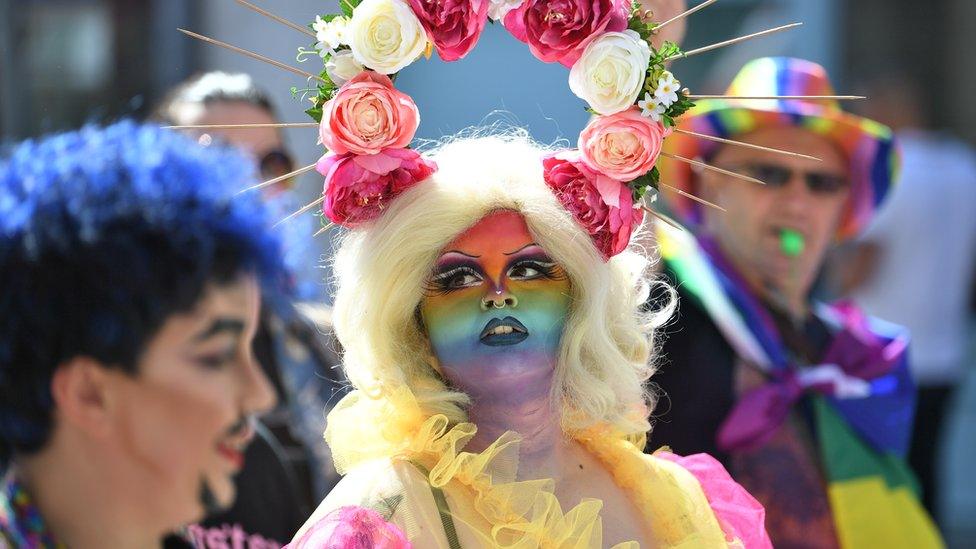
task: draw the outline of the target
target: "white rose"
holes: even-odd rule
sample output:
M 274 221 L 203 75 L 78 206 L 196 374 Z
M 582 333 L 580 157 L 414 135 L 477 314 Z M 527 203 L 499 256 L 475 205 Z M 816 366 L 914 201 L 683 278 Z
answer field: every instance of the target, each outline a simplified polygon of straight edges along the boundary
M 524 0 L 490 0 L 490 4 L 488 12 L 489 18 L 495 21 L 500 21 L 506 16 L 508 12 L 521 6 Z
M 356 60 L 361 64 L 379 73 L 388 75 L 398 72 L 419 57 L 427 47 L 427 35 L 420 22 L 407 3 L 401 0 L 364 0 L 355 9 L 346 31 L 346 38 Z
M 364 70 L 363 66 L 357 62 L 350 50 L 341 50 L 333 55 L 326 64 L 326 69 L 327 73 L 333 82 L 340 86 L 357 75 Z
M 570 72 L 569 81 L 570 88 L 577 96 L 586 101 L 593 110 L 602 115 L 609 115 L 625 110 L 633 105 L 642 91 L 651 55 L 650 47 L 637 33 L 631 30 L 620 32 L 607 32 L 589 44 L 585 49 L 581 57 L 573 66 Z

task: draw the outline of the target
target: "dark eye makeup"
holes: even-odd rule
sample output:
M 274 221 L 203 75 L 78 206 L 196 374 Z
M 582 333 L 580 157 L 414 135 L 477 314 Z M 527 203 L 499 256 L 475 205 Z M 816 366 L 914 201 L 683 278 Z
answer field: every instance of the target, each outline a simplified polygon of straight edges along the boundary
M 453 261 L 439 265 L 425 288 L 429 295 L 439 295 L 481 284 L 486 278 L 480 266 L 476 263 L 463 261 Z M 557 280 L 565 278 L 565 274 L 561 272 L 556 263 L 544 254 L 537 254 L 530 256 L 511 259 L 506 273 L 507 277 L 513 280 L 525 281 L 540 279 L 548 279 Z
M 479 265 L 466 262 L 450 262 L 439 266 L 437 270 L 428 282 L 426 290 L 430 293 L 435 294 L 446 293 L 478 284 L 485 279 Z
M 565 277 L 559 270 L 556 263 L 546 256 L 541 255 L 525 258 L 521 258 L 514 261 L 508 270 L 508 277 L 515 280 L 533 280 L 542 278 L 551 279 L 560 279 Z

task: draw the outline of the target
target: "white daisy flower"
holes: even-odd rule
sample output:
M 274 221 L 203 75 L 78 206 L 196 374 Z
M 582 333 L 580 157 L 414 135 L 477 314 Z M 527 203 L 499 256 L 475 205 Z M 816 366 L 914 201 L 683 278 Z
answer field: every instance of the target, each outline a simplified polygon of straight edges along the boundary
M 661 78 L 659 79 L 657 88 L 654 95 L 663 106 L 668 107 L 679 100 L 677 94 L 680 88 L 680 82 L 674 78 L 672 73 L 665 71 Z
M 317 16 L 313 27 L 319 42 L 317 45 L 324 57 L 324 53 L 334 54 L 336 49 L 347 41 L 345 35 L 349 23 L 349 19 L 344 17 L 336 17 L 330 21 L 326 21 Z
M 642 111 L 642 116 L 647 117 L 651 117 L 657 105 L 656 99 L 649 92 L 645 92 L 644 98 L 638 101 L 637 105 Z
M 664 105 L 659 102 L 657 98 L 652 96 L 648 91 L 643 100 L 637 102 L 637 106 L 642 110 L 641 114 L 655 122 L 660 122 L 667 109 Z

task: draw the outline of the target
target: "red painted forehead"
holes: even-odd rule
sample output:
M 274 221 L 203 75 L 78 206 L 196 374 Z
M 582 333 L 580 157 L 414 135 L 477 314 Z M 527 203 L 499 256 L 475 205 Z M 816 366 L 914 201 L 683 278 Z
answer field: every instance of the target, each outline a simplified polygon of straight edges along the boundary
M 523 217 L 517 212 L 506 210 L 490 214 L 462 233 L 444 249 L 448 251 L 459 251 L 468 255 L 486 257 L 491 255 L 509 253 L 521 249 L 526 245 L 533 242 L 533 238 Z

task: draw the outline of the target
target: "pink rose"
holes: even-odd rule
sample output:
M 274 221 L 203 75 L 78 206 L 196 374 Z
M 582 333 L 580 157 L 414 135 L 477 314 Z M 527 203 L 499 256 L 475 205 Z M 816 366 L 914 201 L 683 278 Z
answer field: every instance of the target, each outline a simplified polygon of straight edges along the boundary
M 412 545 L 399 527 L 383 518 L 379 513 L 371 509 L 355 506 L 345 506 L 334 510 L 320 520 L 297 541 L 288 545 L 285 549 L 317 549 L 325 547 L 339 549 L 411 549 Z
M 487 18 L 487 12 L 490 4 L 489 0 L 410 0 L 411 7 L 425 29 L 429 38 L 434 44 L 440 57 L 445 61 L 454 61 L 464 57 L 476 44 L 484 28 Z
M 389 149 L 374 155 L 343 155 L 327 154 L 318 161 L 316 168 L 325 178 L 323 213 L 333 222 L 351 228 L 376 218 L 391 200 L 407 189 L 430 176 L 436 169 L 436 164 L 423 158 L 419 153 L 410 149 Z
M 649 172 L 654 166 L 661 152 L 664 138 L 672 132 L 659 123 L 643 116 L 638 109 L 634 108 L 611 115 L 595 117 L 580 134 L 578 145 L 584 163 L 591 169 L 622 182 L 629 182 Z
M 578 151 L 566 151 L 543 158 L 544 180 L 564 206 L 590 235 L 595 245 L 606 260 L 627 248 L 634 228 L 643 218 L 643 210 L 633 208 L 633 194 L 626 184 L 590 170 L 580 159 Z
M 320 141 L 332 152 L 339 155 L 350 153 L 360 155 L 375 154 L 390 148 L 405 148 L 411 141 L 419 125 L 419 112 L 413 100 L 407 95 L 395 89 L 391 80 L 386 76 L 370 71 L 363 71 L 344 84 L 333 98 L 324 105 L 322 121 L 320 125 Z
M 545 62 L 558 62 L 570 68 L 579 59 L 588 43 L 604 33 L 621 31 L 626 28 L 631 4 L 630 0 L 526 0 L 521 6 L 510 11 L 504 19 L 504 27 L 520 41 L 527 43 L 533 55 Z

